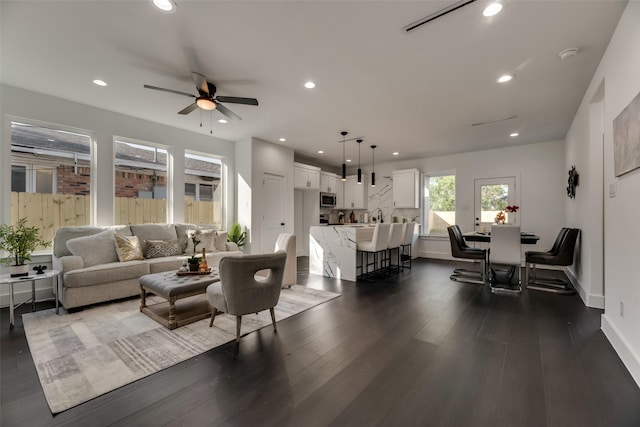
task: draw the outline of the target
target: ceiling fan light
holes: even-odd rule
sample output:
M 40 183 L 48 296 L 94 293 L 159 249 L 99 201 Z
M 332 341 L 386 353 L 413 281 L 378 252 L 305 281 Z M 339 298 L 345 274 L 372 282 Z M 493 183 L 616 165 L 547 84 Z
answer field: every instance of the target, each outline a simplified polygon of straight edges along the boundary
M 198 107 L 204 110 L 210 111 L 216 109 L 216 103 L 212 100 L 206 97 L 199 97 L 196 99 L 196 103 Z
M 152 1 L 155 7 L 164 12 L 169 13 L 174 12 L 176 9 L 176 4 L 174 1 L 170 0 L 154 0 Z

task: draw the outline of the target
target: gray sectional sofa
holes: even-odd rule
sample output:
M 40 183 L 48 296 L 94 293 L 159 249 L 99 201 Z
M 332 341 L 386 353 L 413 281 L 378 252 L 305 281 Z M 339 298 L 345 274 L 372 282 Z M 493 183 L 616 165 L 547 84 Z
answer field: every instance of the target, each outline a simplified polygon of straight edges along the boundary
M 183 260 L 193 254 L 193 246 L 188 235 L 198 229 L 207 236 L 197 248 L 199 253 L 205 246 L 208 266 L 217 266 L 222 257 L 243 255 L 234 242 L 227 242 L 226 232 L 212 232 L 213 226 L 186 224 L 142 224 L 140 225 L 101 227 L 64 227 L 58 230 L 54 238 L 53 247 L 53 268 L 62 272 L 59 300 L 66 309 L 138 295 L 140 294 L 139 279 L 142 275 L 178 269 L 182 266 Z M 142 247 L 154 248 L 144 252 L 141 259 L 121 261 L 122 251 L 116 242 L 115 233 L 131 240 L 131 236 L 135 236 Z

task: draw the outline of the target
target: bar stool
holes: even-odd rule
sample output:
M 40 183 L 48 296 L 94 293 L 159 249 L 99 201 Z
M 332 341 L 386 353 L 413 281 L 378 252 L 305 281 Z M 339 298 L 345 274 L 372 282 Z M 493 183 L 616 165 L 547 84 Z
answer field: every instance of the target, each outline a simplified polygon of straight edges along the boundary
M 387 262 L 387 267 L 388 271 L 392 271 L 393 267 L 391 263 L 392 259 L 392 254 L 395 249 L 397 252 L 397 262 L 396 267 L 399 274 L 400 267 L 400 246 L 402 242 L 402 233 L 404 225 L 400 223 L 393 223 L 390 228 L 388 241 L 386 254 Z
M 412 247 L 415 225 L 417 224 L 414 222 L 408 222 L 404 223 L 401 241 L 401 265 L 403 270 L 408 262 L 408 268 L 411 269 L 412 257 Z M 408 247 L 408 253 L 406 252 Z
M 361 275 L 369 274 L 369 266 L 374 264 L 374 271 L 378 270 L 378 264 L 384 261 L 379 259 L 378 255 L 382 254 L 384 259 L 384 253 L 387 249 L 388 243 L 390 225 L 379 223 L 375 225 L 375 227 L 373 232 L 372 241 L 357 242 L 357 252 L 362 253 L 361 271 Z M 369 263 L 369 255 L 373 253 L 373 263 Z M 366 267 L 366 273 L 365 270 L 365 265 Z

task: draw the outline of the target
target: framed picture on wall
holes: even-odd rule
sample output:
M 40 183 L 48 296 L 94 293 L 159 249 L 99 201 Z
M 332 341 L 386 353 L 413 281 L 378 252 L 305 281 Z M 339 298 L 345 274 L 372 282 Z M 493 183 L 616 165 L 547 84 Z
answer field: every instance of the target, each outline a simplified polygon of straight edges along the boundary
M 640 167 L 640 93 L 638 93 L 630 103 L 613 121 L 614 157 L 614 170 L 615 176 L 620 176 L 633 170 Z

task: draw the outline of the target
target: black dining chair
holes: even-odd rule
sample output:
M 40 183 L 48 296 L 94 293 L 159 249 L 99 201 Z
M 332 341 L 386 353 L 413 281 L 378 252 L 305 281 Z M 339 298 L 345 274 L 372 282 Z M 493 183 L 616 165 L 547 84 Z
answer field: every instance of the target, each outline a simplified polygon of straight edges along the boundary
M 486 265 L 487 253 L 487 249 L 473 248 L 468 246 L 464 240 L 462 233 L 458 225 L 452 225 L 447 228 L 449 234 L 452 256 L 455 258 L 468 259 L 476 261 L 480 261 L 481 266 L 480 271 L 467 269 L 454 269 L 454 273 L 450 277 L 451 280 L 465 283 L 485 284 Z
M 528 289 L 564 294 L 572 294 L 576 292 L 570 282 L 566 280 L 553 278 L 536 278 L 536 264 L 559 266 L 568 266 L 573 264 L 575 247 L 580 230 L 573 228 L 563 228 L 559 233 L 553 246 L 549 251 L 527 251 L 525 254 L 525 279 Z

